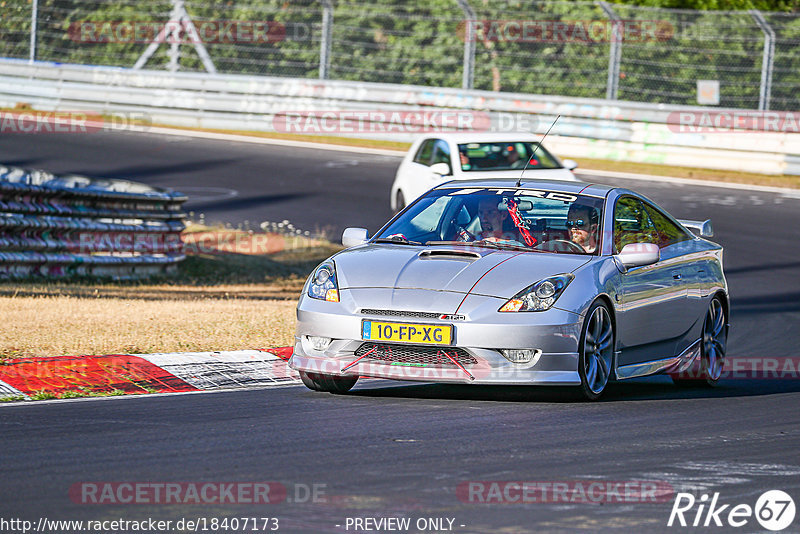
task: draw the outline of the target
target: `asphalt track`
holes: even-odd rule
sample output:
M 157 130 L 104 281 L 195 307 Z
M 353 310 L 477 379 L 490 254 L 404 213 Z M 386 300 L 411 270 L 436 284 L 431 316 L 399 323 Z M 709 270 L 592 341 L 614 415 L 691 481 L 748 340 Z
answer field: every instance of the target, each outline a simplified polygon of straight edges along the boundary
M 783 489 L 800 502 L 800 380 L 726 380 L 713 390 L 675 388 L 666 377 L 657 377 L 613 384 L 600 403 L 582 403 L 567 389 L 411 385 L 374 381 L 361 384 L 347 397 L 314 393 L 299 387 L 184 395 L 51 402 L 0 407 L 0 518 L 47 519 L 175 519 L 183 517 L 280 517 L 282 532 L 344 532 L 346 517 L 454 517 L 454 532 L 600 532 L 732 531 L 732 527 L 666 528 L 672 502 L 616 504 L 480 504 L 459 499 L 456 489 L 467 481 L 512 481 L 633 480 L 664 481 L 677 491 L 718 492 L 720 504 L 753 504 L 764 490 Z M 365 226 L 373 233 L 388 216 L 388 191 L 398 160 L 392 157 L 119 133 L 76 136 L 0 137 L 0 162 L 64 172 L 124 178 L 185 190 L 192 198 L 187 208 L 228 223 L 289 220 L 302 229 L 325 228 L 334 236 L 345 226 Z M 797 253 L 800 198 L 777 194 L 602 178 L 596 181 L 627 186 L 647 194 L 679 218 L 713 218 L 719 242 L 726 246 L 725 263 L 732 299 L 729 357 L 796 357 L 800 338 L 800 258 Z M 69 500 L 69 486 L 82 481 L 144 482 L 277 481 L 302 495 L 304 487 L 322 483 L 328 502 L 286 502 L 268 505 L 82 505 Z M 753 519 L 737 532 L 757 532 L 763 529 Z M 799 518 L 784 532 L 800 532 Z

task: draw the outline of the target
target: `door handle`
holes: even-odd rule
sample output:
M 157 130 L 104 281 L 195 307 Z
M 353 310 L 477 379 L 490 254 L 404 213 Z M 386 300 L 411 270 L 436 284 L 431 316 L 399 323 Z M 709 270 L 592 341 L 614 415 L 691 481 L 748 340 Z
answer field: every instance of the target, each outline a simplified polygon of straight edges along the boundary
M 673 271 L 672 274 L 673 279 L 678 280 L 680 280 L 682 277 L 681 273 L 678 271 Z

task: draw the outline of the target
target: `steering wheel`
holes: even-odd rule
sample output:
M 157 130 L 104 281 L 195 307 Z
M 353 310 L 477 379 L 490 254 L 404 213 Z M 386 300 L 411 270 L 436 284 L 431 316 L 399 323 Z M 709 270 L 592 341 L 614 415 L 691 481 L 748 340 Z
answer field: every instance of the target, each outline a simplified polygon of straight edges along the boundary
M 550 251 L 561 252 L 585 253 L 585 250 L 579 245 L 571 241 L 562 239 L 553 239 L 541 243 L 534 248 Z

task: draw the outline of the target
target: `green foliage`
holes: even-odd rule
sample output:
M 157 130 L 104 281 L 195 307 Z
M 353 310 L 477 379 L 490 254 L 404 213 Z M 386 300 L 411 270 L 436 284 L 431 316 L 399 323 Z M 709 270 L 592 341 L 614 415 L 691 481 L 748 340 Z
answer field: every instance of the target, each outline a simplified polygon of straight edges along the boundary
M 30 400 L 47 400 L 59 398 L 55 393 L 44 390 L 40 390 L 29 396 Z

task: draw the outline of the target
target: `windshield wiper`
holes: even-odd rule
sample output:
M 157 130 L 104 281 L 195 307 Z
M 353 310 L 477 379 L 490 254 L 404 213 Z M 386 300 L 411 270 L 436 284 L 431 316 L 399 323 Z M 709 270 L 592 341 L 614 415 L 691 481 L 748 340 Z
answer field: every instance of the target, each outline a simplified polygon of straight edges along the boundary
M 411 245 L 422 245 L 421 242 L 414 241 L 410 241 L 406 238 L 398 236 L 394 236 L 389 238 L 379 238 L 372 241 L 375 243 L 389 243 Z

